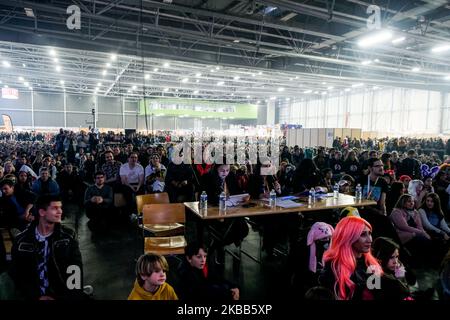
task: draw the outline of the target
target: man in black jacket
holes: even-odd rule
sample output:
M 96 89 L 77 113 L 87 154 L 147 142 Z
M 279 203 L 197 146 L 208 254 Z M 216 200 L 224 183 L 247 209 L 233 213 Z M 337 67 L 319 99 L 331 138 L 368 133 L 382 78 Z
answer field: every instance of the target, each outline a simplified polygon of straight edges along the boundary
M 60 197 L 49 195 L 43 195 L 37 201 L 38 218 L 23 232 L 16 237 L 12 250 L 12 265 L 9 273 L 21 297 L 33 300 L 78 299 L 83 297 L 83 283 L 82 260 L 81 255 L 74 231 L 61 225 L 62 205 Z
M 421 164 L 416 158 L 415 159 L 416 154 L 415 150 L 412 149 L 407 152 L 407 158 L 402 161 L 401 166 L 401 175 L 407 175 L 411 177 L 413 178 L 411 179 L 421 179 L 422 177 L 420 168 Z

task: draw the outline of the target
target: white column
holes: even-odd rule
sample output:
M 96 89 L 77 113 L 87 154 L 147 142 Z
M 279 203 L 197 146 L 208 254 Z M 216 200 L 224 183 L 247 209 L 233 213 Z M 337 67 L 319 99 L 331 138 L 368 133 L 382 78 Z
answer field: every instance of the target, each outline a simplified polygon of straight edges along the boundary
M 121 99 L 122 105 L 122 128 L 124 131 L 125 127 L 125 99 L 122 95 Z
M 275 100 L 269 100 L 267 104 L 267 114 L 266 121 L 267 125 L 274 125 L 275 123 Z
M 67 128 L 67 98 L 65 90 L 63 93 L 63 98 L 64 112 L 63 110 L 64 114 L 64 128 Z
M 34 113 L 34 92 L 32 89 L 30 93 L 31 97 L 31 122 L 32 128 L 34 131 L 35 126 Z
M 94 98 L 94 107 L 95 111 L 94 124 L 93 123 L 94 128 L 97 128 L 98 116 L 98 97 L 95 93 Z

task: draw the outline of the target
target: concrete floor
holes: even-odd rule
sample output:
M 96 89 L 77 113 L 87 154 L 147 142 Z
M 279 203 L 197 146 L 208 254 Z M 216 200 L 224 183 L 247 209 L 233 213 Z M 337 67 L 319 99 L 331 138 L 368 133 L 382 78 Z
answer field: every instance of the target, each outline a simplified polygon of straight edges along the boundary
M 134 225 L 126 220 L 118 221 L 108 227 L 108 230 L 102 233 L 93 233 L 88 227 L 88 220 L 84 214 L 76 205 L 68 204 L 65 208 L 65 218 L 63 222 L 77 231 L 83 260 L 85 284 L 91 284 L 94 288 L 94 299 L 103 300 L 126 300 L 132 288 L 135 277 L 134 273 L 135 261 L 142 252 L 142 242 Z M 230 254 L 226 254 L 225 267 L 217 269 L 228 280 L 239 284 L 242 300 L 287 300 L 292 297 L 292 290 L 290 286 L 290 277 L 287 271 L 287 258 L 283 257 L 269 259 L 263 253 L 261 265 L 255 262 L 243 254 L 240 267 Z M 434 287 L 438 276 L 437 269 L 428 269 L 417 270 L 418 280 L 421 289 L 426 289 L 430 287 Z M 251 231 L 241 246 L 254 256 L 258 256 L 260 240 L 258 232 Z M 169 262 L 171 270 L 168 275 L 168 283 L 176 287 L 176 266 L 180 262 L 172 258 Z M 233 252 L 237 252 L 236 246 L 232 245 L 226 248 Z M 214 264 L 210 262 L 210 267 L 215 268 Z

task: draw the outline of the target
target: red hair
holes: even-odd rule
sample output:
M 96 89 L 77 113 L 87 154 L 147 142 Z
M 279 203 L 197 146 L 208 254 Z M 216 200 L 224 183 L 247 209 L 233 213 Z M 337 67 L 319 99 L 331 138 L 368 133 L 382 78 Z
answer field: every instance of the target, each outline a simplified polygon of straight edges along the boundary
M 337 225 L 331 241 L 331 246 L 324 254 L 323 259 L 324 263 L 331 261 L 331 267 L 335 277 L 335 284 L 334 291 L 337 298 L 343 300 L 349 300 L 353 295 L 356 285 L 350 278 L 356 269 L 356 260 L 352 245 L 360 238 L 365 227 L 372 231 L 371 225 L 365 220 L 359 217 L 351 216 L 342 219 Z M 370 251 L 363 254 L 365 260 L 366 266 L 374 266 L 376 271 L 382 273 L 382 269 L 377 259 L 373 257 Z

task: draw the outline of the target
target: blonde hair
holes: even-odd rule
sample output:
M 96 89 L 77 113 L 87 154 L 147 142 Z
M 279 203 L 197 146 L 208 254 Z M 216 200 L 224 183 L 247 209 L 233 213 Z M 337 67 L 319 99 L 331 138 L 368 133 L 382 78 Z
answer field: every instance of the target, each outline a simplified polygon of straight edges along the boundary
M 167 273 L 169 270 L 169 266 L 166 259 L 162 256 L 155 254 L 145 254 L 140 256 L 136 264 L 136 268 L 135 270 L 136 276 L 138 283 L 142 286 L 144 282 L 141 276 L 151 276 L 151 274 L 155 272 L 159 272 L 162 270 Z

